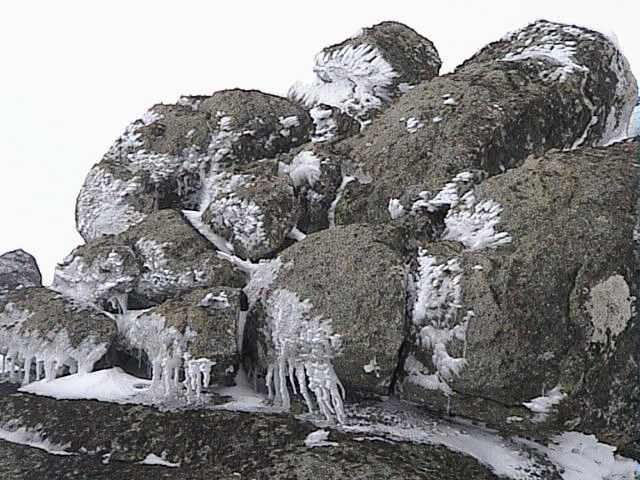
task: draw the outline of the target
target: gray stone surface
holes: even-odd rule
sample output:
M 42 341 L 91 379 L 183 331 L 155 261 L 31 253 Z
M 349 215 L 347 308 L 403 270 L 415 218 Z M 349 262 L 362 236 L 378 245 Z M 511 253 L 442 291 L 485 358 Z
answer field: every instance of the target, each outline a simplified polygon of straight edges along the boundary
M 493 175 L 521 164 L 528 155 L 541 153 L 551 148 L 567 148 L 602 144 L 617 136 L 623 136 L 637 93 L 637 86 L 625 58 L 606 37 L 590 30 L 539 21 L 484 48 L 451 73 L 421 84 L 400 98 L 359 136 L 351 137 L 335 145 L 339 153 L 359 164 L 372 179 L 371 183 L 353 182 L 349 184 L 336 212 L 336 222 L 341 223 L 389 221 L 387 206 L 390 198 L 401 198 L 409 186 L 419 185 L 422 191 L 437 192 L 459 172 L 477 168 Z M 562 56 L 558 52 L 568 55 L 569 61 L 558 62 Z
M 18 249 L 0 255 L 0 296 L 5 295 L 8 291 L 20 288 L 42 286 L 42 279 L 40 271 L 35 258 L 24 250 Z

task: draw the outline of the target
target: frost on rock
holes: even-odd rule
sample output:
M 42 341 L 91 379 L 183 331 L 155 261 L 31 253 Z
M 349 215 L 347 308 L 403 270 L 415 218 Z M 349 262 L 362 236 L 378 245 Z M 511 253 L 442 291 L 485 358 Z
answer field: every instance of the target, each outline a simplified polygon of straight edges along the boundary
M 142 177 L 134 175 L 127 179 L 117 178 L 109 170 L 98 164 L 90 170 L 78 197 L 77 206 L 77 214 L 78 230 L 86 240 L 94 239 L 101 235 L 118 234 L 139 223 L 146 218 L 146 214 L 135 207 L 133 199 L 140 195 L 144 195 L 145 189 Z
M 83 303 L 93 304 L 103 308 L 102 302 L 109 301 L 116 310 L 125 311 L 127 308 L 127 295 L 133 288 L 139 273 L 132 251 L 130 258 L 125 258 L 129 252 L 122 252 L 123 248 L 119 249 L 114 248 L 107 254 L 103 256 L 99 255 L 88 264 L 81 252 L 73 253 L 62 262 L 56 266 L 53 282 L 52 289 L 66 296 Z
M 338 446 L 338 442 L 332 442 L 328 441 L 329 436 L 330 432 L 324 429 L 320 429 L 310 433 L 305 439 L 304 442 L 305 446 L 309 448 L 319 447 L 334 446 Z
M 334 117 L 332 108 L 325 105 L 318 105 L 310 109 L 309 113 L 314 123 L 314 132 L 311 137 L 312 142 L 317 143 L 328 141 L 335 137 L 338 131 L 338 125 Z
M 194 359 L 189 351 L 189 344 L 196 338 L 197 333 L 187 326 L 184 332 L 180 332 L 175 326 L 166 326 L 166 319 L 156 313 L 148 313 L 144 311 L 133 311 L 121 317 L 118 323 L 119 331 L 129 348 L 143 350 L 148 356 L 152 369 L 151 393 L 160 399 L 176 397 L 185 393 L 188 401 L 201 398 L 203 389 L 208 387 L 211 377 L 211 369 L 216 363 L 206 358 Z M 185 381 L 180 381 L 182 373 Z
M 229 232 L 227 239 L 242 245 L 246 252 L 250 252 L 267 244 L 267 236 L 264 227 L 264 215 L 260 207 L 250 199 L 238 197 L 234 192 L 226 196 L 217 198 L 211 202 L 207 208 L 207 213 L 211 227 L 216 231 L 223 232 Z
M 441 239 L 459 241 L 470 251 L 488 248 L 495 248 L 512 242 L 511 236 L 505 232 L 499 232 L 495 229 L 500 222 L 500 215 L 503 209 L 501 205 L 491 200 L 478 201 L 473 191 L 468 191 L 460 200 L 457 206 L 449 211 L 445 219 L 445 230 Z
M 434 196 L 429 192 L 425 191 L 420 192 L 418 200 L 412 204 L 411 212 L 415 214 L 423 210 L 429 212 L 433 212 L 445 208 L 454 208 L 459 202 L 461 197 L 467 190 L 473 186 L 473 183 L 476 179 L 474 173 L 465 171 L 458 174 L 449 182 Z
M 316 404 L 320 413 L 328 420 L 344 423 L 345 417 L 343 406 L 344 389 L 333 368 L 332 359 L 341 352 L 341 337 L 332 331 L 331 320 L 310 316 L 312 305 L 308 300 L 301 301 L 295 293 L 284 289 L 278 289 L 270 295 L 266 303 L 266 328 L 272 344 L 272 350 L 268 353 L 270 358 L 267 372 L 266 381 L 270 399 L 288 410 L 291 404 L 287 383 L 295 394 L 300 393 L 304 399 L 310 412 L 315 414 Z M 315 396 L 315 403 L 311 396 L 310 392 Z
M 514 43 L 515 49 L 507 53 L 501 60 L 508 62 L 521 61 L 532 61 L 540 65 L 544 62 L 544 67 L 540 69 L 539 76 L 545 82 L 549 83 L 573 81 L 580 86 L 584 104 L 591 114 L 591 118 L 581 136 L 573 143 L 572 148 L 576 148 L 584 144 L 594 126 L 601 125 L 601 131 L 594 145 L 605 145 L 626 138 L 628 124 L 638 93 L 636 81 L 632 73 L 628 62 L 616 44 L 599 33 L 582 28 L 543 21 L 539 21 L 509 35 L 503 39 Z M 615 79 L 615 88 L 611 89 L 614 97 L 604 102 L 593 99 L 594 95 L 588 90 L 593 89 L 594 77 L 601 74 L 592 72 L 590 67 L 592 60 L 589 55 L 580 49 L 582 42 L 591 42 L 603 50 L 602 58 L 610 58 L 609 65 L 603 66 L 611 71 Z
M 416 332 L 416 340 L 420 348 L 431 352 L 432 372 L 412 355 L 405 360 L 405 371 L 410 382 L 430 390 L 439 390 L 448 396 L 452 393 L 449 382 L 459 375 L 466 362 L 464 357 L 452 357 L 447 349 L 455 340 L 464 344 L 469 317 L 473 316 L 473 312 L 469 311 L 460 320 L 461 298 L 462 294 L 460 285 L 462 273 L 459 258 L 453 258 L 443 263 L 438 263 L 435 257 L 428 255 L 426 250 L 419 251 L 417 270 L 410 281 L 410 295 L 412 299 L 412 324 Z
M 94 365 L 107 351 L 107 343 L 97 342 L 93 335 L 88 335 L 79 344 L 72 344 L 66 329 L 62 328 L 56 331 L 44 332 L 29 328 L 28 321 L 33 314 L 27 310 L 21 309 L 12 303 L 8 303 L 0 314 L 0 354 L 2 358 L 0 367 L 0 374 L 7 377 L 10 382 L 20 382 L 24 385 L 45 378 L 50 381 L 61 375 L 67 368 L 70 373 L 79 373 L 84 374 L 92 371 Z
M 640 136 L 640 100 L 639 98 L 634 109 L 629 123 L 628 132 L 628 137 L 633 137 Z
M 401 217 L 405 214 L 404 208 L 398 199 L 393 198 L 389 200 L 388 209 L 390 215 L 392 220 L 397 219 Z
M 541 422 L 545 420 L 551 412 L 554 406 L 567 398 L 567 394 L 562 391 L 562 387 L 559 385 L 539 397 L 534 398 L 528 402 L 524 402 L 523 405 L 531 411 L 536 414 L 533 419 L 534 422 Z
M 357 46 L 347 45 L 337 50 L 320 52 L 316 57 L 314 69 L 315 79 L 309 83 L 298 82 L 292 86 L 289 92 L 289 97 L 304 104 L 309 108 L 322 104 L 333 106 L 359 120 L 365 120 L 367 113 L 373 109 L 379 109 L 392 98 L 394 80 L 398 75 L 383 57 L 378 49 L 370 45 L 362 44 Z
M 335 219 L 335 215 L 336 209 L 344 194 L 344 192 L 348 184 L 353 181 L 356 180 L 356 176 L 344 175 L 340 185 L 337 191 L 335 198 L 331 204 L 328 213 L 328 217 L 330 229 L 336 227 Z
M 406 128 L 409 133 L 413 133 L 418 132 L 416 131 L 424 126 L 422 122 L 417 119 L 413 117 L 410 117 L 410 118 L 406 120 Z
M 313 187 L 320 177 L 321 173 L 321 159 L 311 151 L 303 151 L 294 157 L 288 170 L 288 173 L 295 187 L 308 186 Z

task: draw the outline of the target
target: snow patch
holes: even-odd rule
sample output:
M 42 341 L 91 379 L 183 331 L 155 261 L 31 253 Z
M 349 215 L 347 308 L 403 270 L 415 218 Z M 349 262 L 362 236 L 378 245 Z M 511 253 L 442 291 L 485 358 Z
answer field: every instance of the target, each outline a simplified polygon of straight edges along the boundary
M 534 398 L 528 402 L 524 402 L 523 405 L 534 413 L 536 414 L 533 420 L 535 423 L 545 421 L 548 416 L 551 412 L 554 406 L 558 404 L 568 396 L 562 390 L 561 386 L 559 385 L 540 397 Z
M 328 441 L 330 431 L 325 430 L 321 429 L 310 433 L 305 439 L 304 442 L 305 446 L 309 448 L 320 447 L 334 446 L 338 446 L 338 442 L 332 442 Z
M 0 428 L 0 439 L 11 443 L 28 446 L 42 450 L 50 454 L 66 456 L 73 454 L 65 450 L 71 446 L 69 444 L 63 445 L 59 445 L 52 442 L 45 438 L 39 431 L 27 429 L 26 427 L 15 427 L 15 422 L 8 422 L 10 423 Z
M 180 467 L 180 463 L 173 463 L 166 460 L 166 452 L 163 452 L 161 456 L 158 456 L 152 453 L 150 453 L 139 463 L 145 465 L 163 466 L 167 467 L 174 468 Z

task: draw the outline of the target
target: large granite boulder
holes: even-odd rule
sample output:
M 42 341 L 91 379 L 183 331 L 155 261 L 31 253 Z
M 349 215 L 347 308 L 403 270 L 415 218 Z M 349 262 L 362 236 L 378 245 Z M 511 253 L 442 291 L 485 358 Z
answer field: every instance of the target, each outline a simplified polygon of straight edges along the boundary
M 31 287 L 10 292 L 0 311 L 0 353 L 3 357 L 2 373 L 7 375 L 10 381 L 21 381 L 25 384 L 44 377 L 50 380 L 66 371 L 84 373 L 90 372 L 107 351 L 117 334 L 117 326 L 111 317 L 90 306 L 80 304 L 47 288 L 41 287 Z
M 141 264 L 141 273 L 130 296 L 131 300 L 138 306 L 160 303 L 168 298 L 175 297 L 195 289 L 213 286 L 243 287 L 245 280 L 244 275 L 226 260 L 220 258 L 212 244 L 197 232 L 181 214 L 173 210 L 161 210 L 147 217 L 145 221 L 133 227 L 122 235 L 122 239 L 133 249 Z
M 141 222 L 124 233 L 97 238 L 77 248 L 56 267 L 52 288 L 61 293 L 80 302 L 92 304 L 116 312 L 126 312 L 128 308 L 146 308 L 197 289 L 214 286 L 242 287 L 245 283 L 244 275 L 226 260 L 220 258 L 214 245 L 193 227 L 181 213 L 174 210 L 167 209 L 152 213 Z
M 42 277 L 35 258 L 24 250 L 18 249 L 0 255 L 0 297 L 7 294 L 10 290 L 29 287 L 36 287 L 42 285 Z
M 338 44 L 327 47 L 315 56 L 314 78 L 310 83 L 298 82 L 291 87 L 289 96 L 310 108 L 322 105 L 334 107 L 363 123 L 367 123 L 376 112 L 388 107 L 392 99 L 406 92 L 419 83 L 429 80 L 438 75 L 441 63 L 438 53 L 432 42 L 405 25 L 400 23 L 387 21 L 361 30 L 354 36 Z M 314 111 L 312 115 L 318 127 L 318 120 L 327 119 L 318 115 L 323 112 Z
M 127 306 L 127 297 L 133 290 L 141 274 L 141 263 L 133 249 L 118 236 L 109 235 L 97 238 L 87 244 L 77 247 L 61 262 L 56 267 L 51 288 L 77 301 L 94 305 L 103 309 L 125 310 Z
M 237 325 L 240 312 L 240 290 L 226 287 L 214 287 L 206 289 L 199 289 L 167 301 L 156 307 L 122 316 L 120 323 L 120 333 L 126 349 L 138 349 L 145 353 L 151 365 L 153 379 L 157 384 L 163 375 L 169 376 L 171 366 L 174 362 L 177 368 L 183 368 L 187 376 L 191 367 L 208 374 L 195 384 L 195 390 L 208 387 L 210 382 L 231 384 L 239 366 Z
M 415 335 L 406 356 L 400 392 L 403 398 L 445 404 L 450 400 L 456 413 L 497 423 L 506 423 L 509 408 L 524 405 L 532 411 L 517 414 L 541 423 L 558 403 L 566 427 L 598 433 L 598 437 L 621 446 L 637 436 L 640 394 L 637 352 L 638 325 L 632 322 L 633 238 L 635 197 L 631 162 L 638 156 L 638 143 L 619 143 L 609 147 L 549 153 L 541 157 L 529 157 L 522 166 L 484 181 L 472 193 L 478 206 L 465 216 L 461 201 L 445 218 L 446 228 L 443 237 L 457 242 L 437 242 L 426 246 L 418 258 L 411 328 Z
M 391 200 L 406 197 L 408 192 L 435 193 L 458 174 L 469 169 L 478 169 L 494 175 L 521 164 L 528 155 L 541 153 L 551 148 L 576 148 L 580 146 L 602 145 L 612 140 L 626 136 L 627 125 L 637 96 L 637 86 L 626 59 L 613 43 L 601 34 L 587 29 L 543 21 L 538 21 L 485 47 L 450 74 L 420 84 L 400 98 L 360 135 L 335 144 L 338 153 L 361 165 L 372 181 L 368 183 L 350 182 L 336 211 L 336 223 L 380 222 L 389 221 L 388 205 Z M 403 206 L 407 210 L 418 197 L 414 195 Z
M 343 385 L 348 396 L 387 395 L 398 363 L 400 348 L 404 338 L 405 300 L 405 273 L 403 257 L 394 247 L 399 244 L 395 229 L 353 225 L 325 230 L 308 236 L 302 241 L 288 248 L 262 272 L 255 273 L 246 289 L 252 306 L 247 323 L 243 353 L 257 377 L 267 372 L 267 387 L 270 379 L 269 372 L 284 359 L 293 365 L 306 359 L 306 342 L 327 344 L 321 358 L 333 380 Z M 285 382 L 276 372 L 273 376 L 284 383 L 277 388 L 286 389 Z
M 208 196 L 202 191 L 211 187 L 210 175 L 215 176 L 220 170 L 275 156 L 308 141 L 312 127 L 311 119 L 306 111 L 289 100 L 257 91 L 224 90 L 205 97 L 183 97 L 174 105 L 156 105 L 130 125 L 88 175 L 78 197 L 76 212 L 77 229 L 86 241 L 107 234 L 117 234 L 140 222 L 154 210 L 166 208 L 202 209 L 201 199 Z
M 244 174 L 231 176 L 222 173 L 216 180 L 216 193 L 211 198 L 202 215 L 202 220 L 212 232 L 226 240 L 231 246 L 236 255 L 253 260 L 257 260 L 273 254 L 283 247 L 290 232 L 296 226 L 301 212 L 300 204 L 295 197 L 293 188 L 286 179 L 273 175 L 258 175 Z

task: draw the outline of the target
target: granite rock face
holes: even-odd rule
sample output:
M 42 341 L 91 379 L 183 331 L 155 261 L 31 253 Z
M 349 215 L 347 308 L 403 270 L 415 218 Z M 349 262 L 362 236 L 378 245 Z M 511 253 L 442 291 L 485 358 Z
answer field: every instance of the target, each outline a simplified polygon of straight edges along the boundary
M 41 274 L 35 258 L 31 255 L 23 250 L 15 250 L 0 255 L 0 296 L 5 295 L 8 291 L 20 288 L 42 286 L 42 281 Z
M 461 172 L 477 168 L 492 176 L 520 165 L 529 154 L 540 154 L 549 149 L 599 145 L 624 137 L 637 94 L 637 85 L 626 60 L 613 43 L 599 33 L 576 27 L 540 21 L 485 47 L 451 73 L 421 84 L 400 98 L 359 136 L 351 137 L 335 146 L 339 153 L 360 165 L 372 180 L 366 183 L 354 182 L 347 186 L 343 201 L 336 212 L 336 223 L 384 222 L 390 220 L 387 208 L 390 200 L 406 196 L 408 188 L 433 195 Z M 403 206 L 410 209 L 413 197 Z
M 58 265 L 51 289 L 43 287 L 35 259 L 20 250 L 0 256 L 0 352 L 4 380 L 27 383 L 44 378 L 45 391 L 61 384 L 56 377 L 78 371 L 80 375 L 62 381 L 85 387 L 98 378 L 121 379 L 107 399 L 153 406 L 58 401 L 15 393 L 15 386 L 0 384 L 0 431 L 80 454 L 48 461 L 0 441 L 0 471 L 18 478 L 25 469 L 9 457 L 20 453 L 34 473 L 46 467 L 63 478 L 85 478 L 81 467 L 98 479 L 140 475 L 140 460 L 170 462 L 177 469 L 161 478 L 317 478 L 319 470 L 328 478 L 505 478 L 558 480 L 569 469 L 605 469 L 630 478 L 638 465 L 614 455 L 614 448 L 640 460 L 640 335 L 636 300 L 640 283 L 639 146 L 631 120 L 638 89 L 626 59 L 608 37 L 584 28 L 539 20 L 484 47 L 452 73 L 438 77 L 441 62 L 432 42 L 400 23 L 382 22 L 318 54 L 311 83 L 293 85 L 288 98 L 238 89 L 182 98 L 173 105 L 156 105 L 128 127 L 88 175 L 76 202 L 77 229 L 86 241 Z

